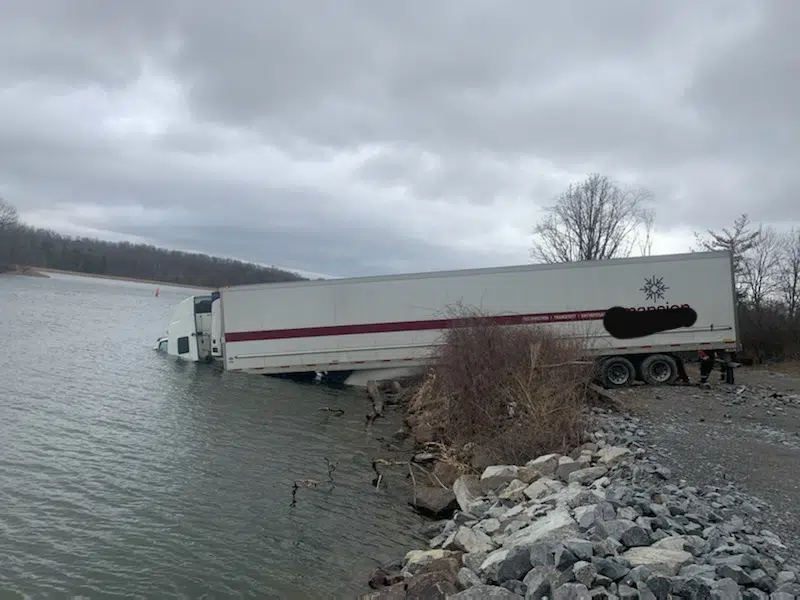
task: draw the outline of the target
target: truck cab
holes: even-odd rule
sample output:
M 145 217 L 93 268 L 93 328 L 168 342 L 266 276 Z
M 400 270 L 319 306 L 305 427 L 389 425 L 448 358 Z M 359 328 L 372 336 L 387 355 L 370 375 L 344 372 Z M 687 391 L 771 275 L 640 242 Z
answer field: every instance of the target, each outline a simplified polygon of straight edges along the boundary
M 211 333 L 212 329 L 212 295 L 199 295 L 186 298 L 176 306 L 171 317 L 166 335 L 159 338 L 156 345 L 156 350 L 190 362 L 211 361 L 212 357 Z

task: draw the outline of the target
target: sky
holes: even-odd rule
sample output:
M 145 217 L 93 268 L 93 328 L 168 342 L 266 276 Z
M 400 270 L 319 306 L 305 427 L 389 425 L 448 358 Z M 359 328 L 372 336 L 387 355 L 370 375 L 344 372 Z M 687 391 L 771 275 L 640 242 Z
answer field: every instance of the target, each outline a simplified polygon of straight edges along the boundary
M 593 171 L 651 191 L 656 213 L 655 254 L 688 251 L 695 232 L 729 226 L 742 211 L 756 222 L 785 227 L 800 223 L 800 42 L 794 42 L 800 21 L 800 6 L 793 0 L 724 0 L 652 2 L 625 0 L 559 2 L 532 0 L 355 1 L 183 0 L 30 0 L 4 3 L 0 11 L 0 196 L 17 207 L 26 222 L 70 234 L 139 241 L 279 266 L 307 274 L 343 276 L 529 263 L 533 228 L 560 191 Z

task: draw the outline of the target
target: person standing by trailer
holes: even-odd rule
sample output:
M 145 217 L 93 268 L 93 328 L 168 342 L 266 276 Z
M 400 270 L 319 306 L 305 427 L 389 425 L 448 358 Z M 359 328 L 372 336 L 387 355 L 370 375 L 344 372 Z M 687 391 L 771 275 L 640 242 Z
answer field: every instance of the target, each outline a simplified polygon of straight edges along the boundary
M 679 355 L 675 356 L 678 375 L 675 382 L 678 385 L 690 385 L 690 380 L 686 371 L 684 357 Z
M 707 350 L 697 350 L 700 360 L 700 384 L 707 383 L 708 378 L 714 368 L 717 358 L 717 351 L 713 349 Z M 720 382 L 733 384 L 733 370 L 729 363 L 725 352 L 720 352 Z
M 715 363 L 716 351 L 712 349 L 706 351 L 701 349 L 696 351 L 700 360 L 700 383 L 702 384 L 707 383 L 709 376 L 713 370 Z

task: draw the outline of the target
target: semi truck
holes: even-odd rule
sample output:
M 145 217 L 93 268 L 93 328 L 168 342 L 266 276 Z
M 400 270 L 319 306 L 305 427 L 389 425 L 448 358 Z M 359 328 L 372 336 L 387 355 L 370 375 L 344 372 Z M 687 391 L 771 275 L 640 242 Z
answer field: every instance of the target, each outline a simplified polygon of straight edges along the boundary
M 432 365 L 449 328 L 463 325 L 456 313 L 470 307 L 498 326 L 529 326 L 553 328 L 559 335 L 579 337 L 587 359 L 597 362 L 600 381 L 607 387 L 625 387 L 638 380 L 655 386 L 674 382 L 678 374 L 678 358 L 686 353 L 711 349 L 732 352 L 740 349 L 733 262 L 728 250 L 554 264 L 539 264 L 221 287 L 211 294 L 188 297 L 175 308 L 165 335 L 157 340 L 157 349 L 186 361 L 218 363 L 227 372 L 280 376 L 324 375 L 347 385 L 363 386 L 371 380 L 385 380 L 417 374 Z

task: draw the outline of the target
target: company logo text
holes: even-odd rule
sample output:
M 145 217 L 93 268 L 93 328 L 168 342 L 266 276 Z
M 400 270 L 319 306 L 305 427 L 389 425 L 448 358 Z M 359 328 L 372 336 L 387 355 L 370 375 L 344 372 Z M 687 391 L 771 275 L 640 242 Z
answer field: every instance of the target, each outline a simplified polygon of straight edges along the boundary
M 672 310 L 682 308 L 690 308 L 690 304 L 675 304 L 669 305 L 663 304 L 665 305 L 650 306 L 628 307 L 627 310 L 636 312 Z

